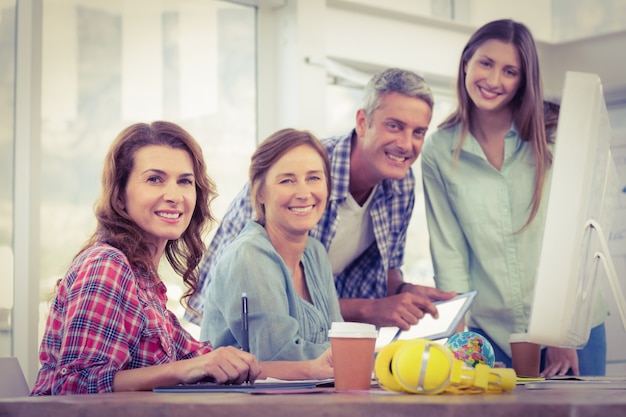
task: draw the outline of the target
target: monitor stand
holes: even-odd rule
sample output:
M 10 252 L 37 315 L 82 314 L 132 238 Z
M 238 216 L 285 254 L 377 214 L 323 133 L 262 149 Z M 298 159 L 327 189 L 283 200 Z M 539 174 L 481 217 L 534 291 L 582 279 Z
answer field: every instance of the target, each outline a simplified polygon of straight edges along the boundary
M 616 303 L 623 327 L 626 333 L 626 302 L 608 246 L 607 239 L 598 221 L 589 218 L 585 223 L 583 229 L 583 241 L 582 258 L 578 275 L 578 280 L 573 297 L 577 297 L 574 303 L 570 306 L 571 310 L 563 315 L 568 318 L 567 342 L 558 346 L 579 349 L 584 348 L 588 341 L 592 323 L 597 292 L 600 291 L 599 276 L 605 273 Z M 528 341 L 539 342 L 531 336 Z
M 587 227 L 596 232 L 601 248 L 594 252 L 593 256 L 596 263 L 596 276 L 597 272 L 598 264 L 602 264 L 605 272 L 606 272 L 608 281 L 614 296 L 624 329 L 626 332 L 626 301 L 617 274 L 614 264 L 610 255 L 606 237 L 600 225 L 594 219 L 589 219 L 586 226 Z

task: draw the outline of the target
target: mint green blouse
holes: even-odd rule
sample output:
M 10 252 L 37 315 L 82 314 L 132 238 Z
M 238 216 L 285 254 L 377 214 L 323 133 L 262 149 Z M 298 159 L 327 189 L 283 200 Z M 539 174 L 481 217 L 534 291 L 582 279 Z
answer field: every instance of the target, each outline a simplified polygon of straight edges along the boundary
M 298 293 L 293 282 L 291 271 L 273 245 L 264 227 L 250 219 L 235 240 L 225 247 L 215 266 L 215 274 L 207 289 L 201 331 L 201 340 L 209 340 L 215 348 L 229 345 L 241 347 L 243 338 L 241 305 L 241 294 L 246 291 L 249 301 L 249 350 L 261 361 L 294 361 L 315 359 L 331 346 L 327 333 L 334 321 L 343 321 L 328 255 L 322 244 L 314 238 L 308 237 L 301 261 L 308 290 L 312 301 L 306 301 Z
M 452 128 L 436 131 L 426 140 L 421 153 L 421 161 L 431 253 L 437 287 L 447 291 L 464 292 L 475 288 L 479 292 L 470 311 L 468 325 L 481 328 L 510 356 L 508 338 L 510 333 L 526 333 L 531 311 L 534 283 L 538 265 L 546 213 L 550 179 L 550 170 L 547 175 L 540 208 L 533 222 L 522 233 L 517 233 L 528 219 L 534 187 L 534 159 L 531 145 L 521 139 L 514 124 L 505 136 L 504 161 L 500 171 L 489 164 L 477 140 L 469 133 L 462 147 L 458 160 L 454 162 L 454 152 L 460 131 L 460 124 Z M 607 308 L 600 305 L 592 321 L 593 326 L 603 323 Z

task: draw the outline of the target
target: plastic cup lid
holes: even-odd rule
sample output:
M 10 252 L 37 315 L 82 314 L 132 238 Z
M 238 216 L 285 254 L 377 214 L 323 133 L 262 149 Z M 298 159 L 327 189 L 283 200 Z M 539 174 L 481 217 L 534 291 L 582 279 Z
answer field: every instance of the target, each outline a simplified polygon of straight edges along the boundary
M 377 338 L 378 332 L 375 326 L 367 323 L 347 322 L 333 322 L 328 333 L 329 337 L 354 338 Z

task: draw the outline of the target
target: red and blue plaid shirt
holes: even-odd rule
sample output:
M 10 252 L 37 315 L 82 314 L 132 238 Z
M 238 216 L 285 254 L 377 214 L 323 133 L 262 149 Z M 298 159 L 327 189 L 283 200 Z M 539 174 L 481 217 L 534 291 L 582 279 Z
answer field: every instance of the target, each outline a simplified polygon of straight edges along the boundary
M 40 349 L 41 368 L 32 391 L 32 395 L 112 392 L 114 374 L 121 370 L 145 367 L 189 358 L 210 352 L 212 348 L 209 342 L 199 342 L 183 329 L 175 315 L 167 309 L 166 287 L 160 279 L 149 279 L 147 275 L 130 266 L 126 257 L 120 250 L 105 244 L 96 244 L 79 255 L 74 261 L 61 282 L 51 307 Z

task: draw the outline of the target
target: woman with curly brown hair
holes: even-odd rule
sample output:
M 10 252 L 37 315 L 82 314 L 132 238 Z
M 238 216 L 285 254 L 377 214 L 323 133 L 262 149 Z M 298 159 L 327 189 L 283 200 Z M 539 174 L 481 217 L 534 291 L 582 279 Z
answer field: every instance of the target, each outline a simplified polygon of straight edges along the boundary
M 102 178 L 102 193 L 95 210 L 97 225 L 95 232 L 74 259 L 65 276 L 59 283 L 46 325 L 40 351 L 41 367 L 32 395 L 87 393 L 152 389 L 157 386 L 196 382 L 202 379 L 234 384 L 256 379 L 261 372 L 260 365 L 252 354 L 230 347 L 213 349 L 209 342 L 199 342 L 183 329 L 174 314 L 166 308 L 166 288 L 157 271 L 163 256 L 181 277 L 188 288 L 183 301 L 197 290 L 197 267 L 204 251 L 203 232 L 213 219 L 209 204 L 215 194 L 215 186 L 208 176 L 200 145 L 183 129 L 173 123 L 158 121 L 150 124 L 140 123 L 132 125 L 122 131 L 111 146 L 105 160 Z

